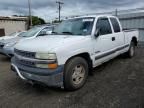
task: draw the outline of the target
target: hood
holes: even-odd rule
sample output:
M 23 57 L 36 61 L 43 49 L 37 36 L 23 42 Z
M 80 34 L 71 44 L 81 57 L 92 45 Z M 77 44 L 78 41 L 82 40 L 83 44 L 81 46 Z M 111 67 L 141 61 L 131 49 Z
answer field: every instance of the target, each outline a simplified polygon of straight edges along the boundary
M 1 37 L 0 38 L 0 42 L 2 40 L 15 38 L 15 36 L 3 36 Z
M 33 39 L 23 41 L 18 43 L 15 47 L 17 49 L 25 51 L 36 52 L 54 51 L 54 49 L 64 45 L 66 46 L 72 44 L 76 42 L 78 42 L 82 40 L 86 39 L 87 36 L 71 36 L 55 35 L 50 35 L 46 37 L 40 37 Z
M 8 36 L 12 38 L 5 38 L 0 40 L 0 42 L 5 43 L 3 44 L 11 43 L 11 42 L 15 43 L 23 39 L 24 39 L 24 37 L 20 37 L 16 36 L 18 37 L 14 37 Z

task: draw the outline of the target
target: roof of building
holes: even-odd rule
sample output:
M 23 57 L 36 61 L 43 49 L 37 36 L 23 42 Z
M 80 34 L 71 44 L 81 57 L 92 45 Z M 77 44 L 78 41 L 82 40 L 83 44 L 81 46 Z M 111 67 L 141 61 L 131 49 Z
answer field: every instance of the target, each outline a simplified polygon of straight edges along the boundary
M 75 15 L 68 17 L 68 19 L 71 18 L 82 16 L 94 15 L 98 16 L 99 15 L 112 15 L 117 16 L 121 19 L 129 19 L 140 18 L 144 18 L 144 8 L 136 8 L 138 9 L 134 9 L 122 10 L 117 10 L 109 12 L 94 13 L 90 13 L 82 15 Z
M 15 21 L 27 21 L 29 19 L 26 17 L 18 17 L 12 16 L 10 17 L 0 16 L 0 20 L 4 20 Z
M 131 13 L 121 14 L 117 16 L 121 19 L 131 19 L 140 18 L 144 18 L 144 12 L 137 12 L 133 13 Z

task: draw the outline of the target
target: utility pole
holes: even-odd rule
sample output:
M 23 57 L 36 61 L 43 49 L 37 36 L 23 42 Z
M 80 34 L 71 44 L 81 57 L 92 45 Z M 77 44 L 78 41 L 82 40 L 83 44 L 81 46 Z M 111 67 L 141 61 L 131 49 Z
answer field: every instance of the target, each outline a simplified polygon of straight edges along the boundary
M 58 1 L 55 2 L 58 4 L 59 16 L 59 23 L 61 20 L 61 7 L 62 9 L 61 5 L 65 3 Z
M 118 10 L 116 8 L 115 12 L 115 16 L 118 16 Z
M 29 12 L 29 25 L 31 28 L 32 24 L 32 20 L 31 7 L 31 2 L 32 1 L 28 0 Z

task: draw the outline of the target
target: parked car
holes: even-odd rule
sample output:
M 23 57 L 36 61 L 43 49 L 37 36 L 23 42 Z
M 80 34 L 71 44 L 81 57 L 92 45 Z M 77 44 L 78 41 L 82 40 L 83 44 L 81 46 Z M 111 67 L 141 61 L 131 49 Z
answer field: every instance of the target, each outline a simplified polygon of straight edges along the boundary
M 54 26 L 42 26 L 38 27 L 35 27 L 31 29 L 24 33 L 19 34 L 18 36 L 14 36 L 13 38 L 8 38 L 0 40 L 0 53 L 5 55 L 9 57 L 12 57 L 14 52 L 14 46 L 20 41 L 26 40 L 28 39 L 32 39 L 40 36 L 44 36 L 50 34 L 51 34 L 53 27 Z
M 7 39 L 11 39 L 23 34 L 24 33 L 27 31 L 23 31 L 21 32 L 16 32 L 12 33 L 7 36 L 4 36 L 0 37 L 0 41 Z
M 133 57 L 135 53 L 135 46 L 137 46 L 138 40 L 138 30 L 131 30 L 123 31 L 120 23 L 118 18 L 114 16 L 98 15 L 96 16 L 86 16 L 69 19 L 64 21 L 60 24 L 54 29 L 53 34 L 47 37 L 42 37 L 31 40 L 25 41 L 18 43 L 15 47 L 15 52 L 14 50 L 15 55 L 12 59 L 11 68 L 21 78 L 27 81 L 40 82 L 46 84 L 50 86 L 64 87 L 64 89 L 69 90 L 75 90 L 81 88 L 85 83 L 89 73 L 91 72 L 91 69 L 121 54 L 125 54 L 129 57 Z

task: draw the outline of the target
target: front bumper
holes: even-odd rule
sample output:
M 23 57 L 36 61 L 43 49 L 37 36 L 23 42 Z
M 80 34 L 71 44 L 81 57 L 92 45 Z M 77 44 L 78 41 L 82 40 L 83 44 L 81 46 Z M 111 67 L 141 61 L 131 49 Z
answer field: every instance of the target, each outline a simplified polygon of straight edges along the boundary
M 10 56 L 14 55 L 14 48 L 6 47 L 2 47 L 4 48 L 0 48 L 0 53 L 9 57 L 12 57 Z
M 11 67 L 12 71 L 16 72 L 21 79 L 28 81 L 33 81 L 43 83 L 49 86 L 59 87 L 63 87 L 63 72 L 64 66 L 58 66 L 58 68 L 56 69 L 45 69 L 33 67 L 26 66 L 18 63 L 16 61 L 14 56 L 11 61 L 12 62 Z

